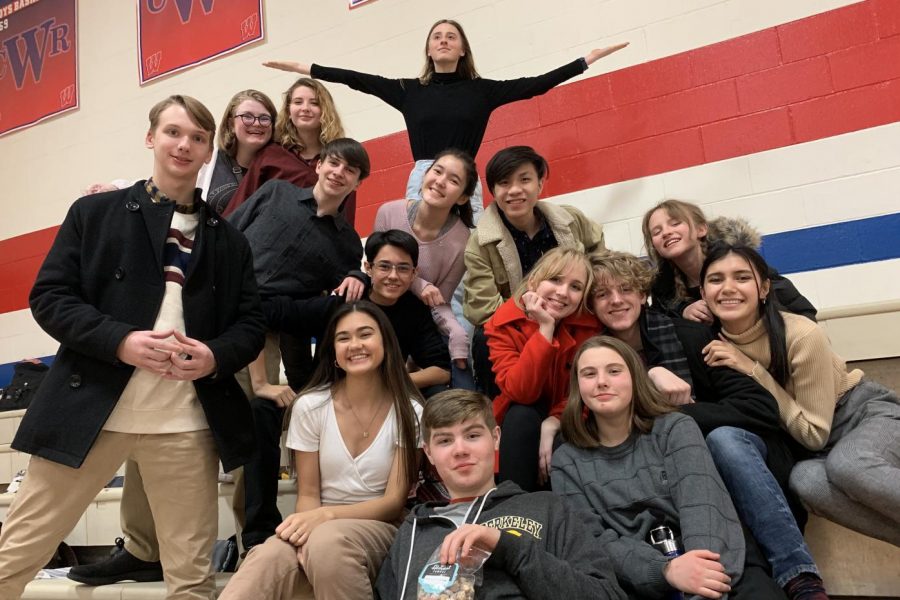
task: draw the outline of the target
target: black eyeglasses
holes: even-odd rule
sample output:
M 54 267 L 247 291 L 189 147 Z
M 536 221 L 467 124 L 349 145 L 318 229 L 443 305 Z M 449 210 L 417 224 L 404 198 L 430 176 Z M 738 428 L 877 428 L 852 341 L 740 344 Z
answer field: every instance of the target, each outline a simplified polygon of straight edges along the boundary
M 240 118 L 245 126 L 251 126 L 258 121 L 261 127 L 269 127 L 272 123 L 272 118 L 268 115 L 264 115 L 256 116 L 249 113 L 235 114 L 233 118 Z
M 407 263 L 394 264 L 388 261 L 378 261 L 373 265 L 377 271 L 385 275 L 389 274 L 395 270 L 398 276 L 409 276 L 413 271 L 414 267 Z

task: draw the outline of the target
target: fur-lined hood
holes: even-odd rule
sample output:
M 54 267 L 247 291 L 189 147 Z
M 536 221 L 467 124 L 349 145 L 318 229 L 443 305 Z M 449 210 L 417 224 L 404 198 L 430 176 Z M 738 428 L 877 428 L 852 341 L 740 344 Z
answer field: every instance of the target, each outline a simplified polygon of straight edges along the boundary
M 758 250 L 762 242 L 762 237 L 757 229 L 750 225 L 746 219 L 739 217 L 718 217 L 708 222 L 708 232 L 706 238 L 707 243 L 711 245 L 717 242 L 723 242 L 729 245 L 743 245 L 752 247 Z

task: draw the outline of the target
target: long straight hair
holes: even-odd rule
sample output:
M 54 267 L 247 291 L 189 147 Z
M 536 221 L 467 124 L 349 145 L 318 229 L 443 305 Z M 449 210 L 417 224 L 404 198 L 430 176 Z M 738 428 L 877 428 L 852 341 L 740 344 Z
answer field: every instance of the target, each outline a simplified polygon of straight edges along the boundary
M 448 24 L 456 28 L 463 44 L 464 55 L 459 60 L 457 64 L 456 73 L 465 79 L 476 79 L 480 77 L 476 69 L 474 59 L 469 41 L 462 27 L 457 21 L 449 19 L 441 19 L 434 23 L 429 30 L 426 40 L 424 51 L 425 61 L 419 80 L 422 85 L 428 85 L 435 71 L 434 62 L 432 58 L 428 56 L 428 48 L 431 35 L 435 28 L 442 24 Z
M 588 350 L 599 348 L 608 348 L 621 356 L 632 378 L 631 427 L 643 434 L 649 433 L 652 429 L 655 418 L 675 411 L 674 407 L 666 403 L 662 395 L 651 381 L 639 356 L 627 343 L 610 336 L 595 336 L 585 341 L 574 356 L 570 373 L 569 397 L 561 419 L 562 434 L 567 441 L 580 448 L 595 448 L 601 445 L 601 437 L 596 420 L 581 396 L 578 377 L 580 357 Z
M 763 283 L 769 282 L 769 292 L 764 302 L 758 302 L 758 313 L 767 332 L 770 352 L 770 362 L 768 371 L 779 385 L 785 386 L 790 377 L 784 318 L 781 313 L 782 308 L 772 288 L 768 274 L 769 267 L 764 258 L 753 248 L 743 245 L 735 245 L 718 242 L 710 245 L 700 272 L 701 286 L 705 284 L 707 272 L 713 264 L 731 254 L 735 255 L 747 261 L 756 276 L 757 292 Z M 715 326 L 721 328 L 721 321 L 716 317 Z
M 329 389 L 346 379 L 346 373 L 336 364 L 335 335 L 340 321 L 349 314 L 357 312 L 366 314 L 375 321 L 381 334 L 384 346 L 384 358 L 379 368 L 380 380 L 391 396 L 403 453 L 401 462 L 402 468 L 401 477 L 411 486 L 417 481 L 418 421 L 410 400 L 425 404 L 421 394 L 409 376 L 392 325 L 384 313 L 374 304 L 365 300 L 342 304 L 333 314 L 322 339 L 318 363 L 309 381 L 298 397 L 308 392 Z

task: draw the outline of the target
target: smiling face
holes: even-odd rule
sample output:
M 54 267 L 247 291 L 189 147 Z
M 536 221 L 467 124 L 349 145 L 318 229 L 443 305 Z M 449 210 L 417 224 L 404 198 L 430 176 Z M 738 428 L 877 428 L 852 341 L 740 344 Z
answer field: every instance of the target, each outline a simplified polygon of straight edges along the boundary
M 661 258 L 673 261 L 692 252 L 697 252 L 700 248 L 700 239 L 707 235 L 707 224 L 694 224 L 687 220 L 671 214 L 663 208 L 659 208 L 651 215 L 648 221 L 648 226 L 653 247 Z
M 619 420 L 630 415 L 632 411 L 633 383 L 631 374 L 622 356 L 609 347 L 595 347 L 584 351 L 580 356 L 576 365 L 579 390 L 582 400 L 596 420 Z
M 440 210 L 449 210 L 454 204 L 464 204 L 470 200 L 463 193 L 467 183 L 467 176 L 465 166 L 461 160 L 451 155 L 446 155 L 438 159 L 426 172 L 423 179 L 422 192 L 422 200 L 431 206 Z
M 447 427 L 435 428 L 431 430 L 429 439 L 425 440 L 423 448 L 428 459 L 437 469 L 452 498 L 468 498 L 480 495 L 494 487 L 494 474 L 495 452 L 499 449 L 500 429 L 496 426 L 492 432 L 486 424 L 483 417 L 475 417 Z
M 311 88 L 304 85 L 299 85 L 292 93 L 289 108 L 290 120 L 298 131 L 310 131 L 318 133 L 321 129 L 321 124 L 322 110 L 316 92 Z
M 437 65 L 446 66 L 448 71 L 454 71 L 459 60 L 465 55 L 464 42 L 458 29 L 450 23 L 439 23 L 433 27 L 429 35 L 427 46 L 427 55 Z
M 573 264 L 562 272 L 540 281 L 535 285 L 528 287 L 545 301 L 547 312 L 558 322 L 571 315 L 579 309 L 584 296 L 588 278 L 586 268 L 581 264 Z
M 160 113 L 157 127 L 146 134 L 145 146 L 153 150 L 154 158 L 154 179 L 158 185 L 166 186 L 170 183 L 182 184 L 188 181 L 195 181 L 200 168 L 212 158 L 212 133 L 203 129 L 192 120 L 184 107 L 173 103 Z
M 334 345 L 336 360 L 338 365 L 348 376 L 369 374 L 377 371 L 384 359 L 384 345 L 382 335 L 377 322 L 365 312 L 355 311 L 347 314 L 336 324 Z
M 371 279 L 371 290 L 369 298 L 372 302 L 384 306 L 394 305 L 400 297 L 408 291 L 415 276 L 415 269 L 412 259 L 408 253 L 398 246 L 384 245 L 378 252 L 371 263 L 367 261 L 365 265 L 367 272 Z
M 352 166 L 345 160 L 336 155 L 330 155 L 317 162 L 316 170 L 318 181 L 315 187 L 321 192 L 330 197 L 344 198 L 358 187 L 361 174 L 360 169 Z
M 763 281 L 748 260 L 734 253 L 730 253 L 708 265 L 701 291 L 702 296 L 715 316 L 719 318 L 725 328 L 731 332 L 738 333 L 745 331 L 755 324 L 760 314 L 760 301 L 768 295 L 770 283 L 767 279 Z
M 607 276 L 600 281 L 595 282 L 591 303 L 593 312 L 605 327 L 616 337 L 625 338 L 639 327 L 639 318 L 647 298 L 646 294 L 626 282 Z
M 257 150 L 267 144 L 272 138 L 274 115 L 270 114 L 264 105 L 255 99 L 247 99 L 240 102 L 233 112 L 233 123 L 235 136 L 239 146 Z M 239 115 L 248 114 L 255 117 L 268 116 L 270 120 L 268 125 L 262 126 L 258 119 L 250 126 L 245 125 Z
M 511 175 L 499 179 L 494 185 L 492 192 L 499 208 L 509 220 L 514 221 L 530 218 L 542 190 L 543 180 L 539 178 L 534 165 L 530 162 L 523 164 L 513 171 Z

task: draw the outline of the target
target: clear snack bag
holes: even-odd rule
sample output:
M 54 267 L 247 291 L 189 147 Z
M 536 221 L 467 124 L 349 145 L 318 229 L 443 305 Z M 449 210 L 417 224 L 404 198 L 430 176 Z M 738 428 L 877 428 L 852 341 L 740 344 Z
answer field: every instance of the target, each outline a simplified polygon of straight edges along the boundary
M 418 580 L 417 600 L 475 600 L 475 586 L 482 583 L 482 565 L 491 556 L 489 551 L 473 546 L 466 556 L 457 555 L 457 563 L 450 565 L 444 565 L 439 562 L 440 546 L 435 550 L 419 575 Z

